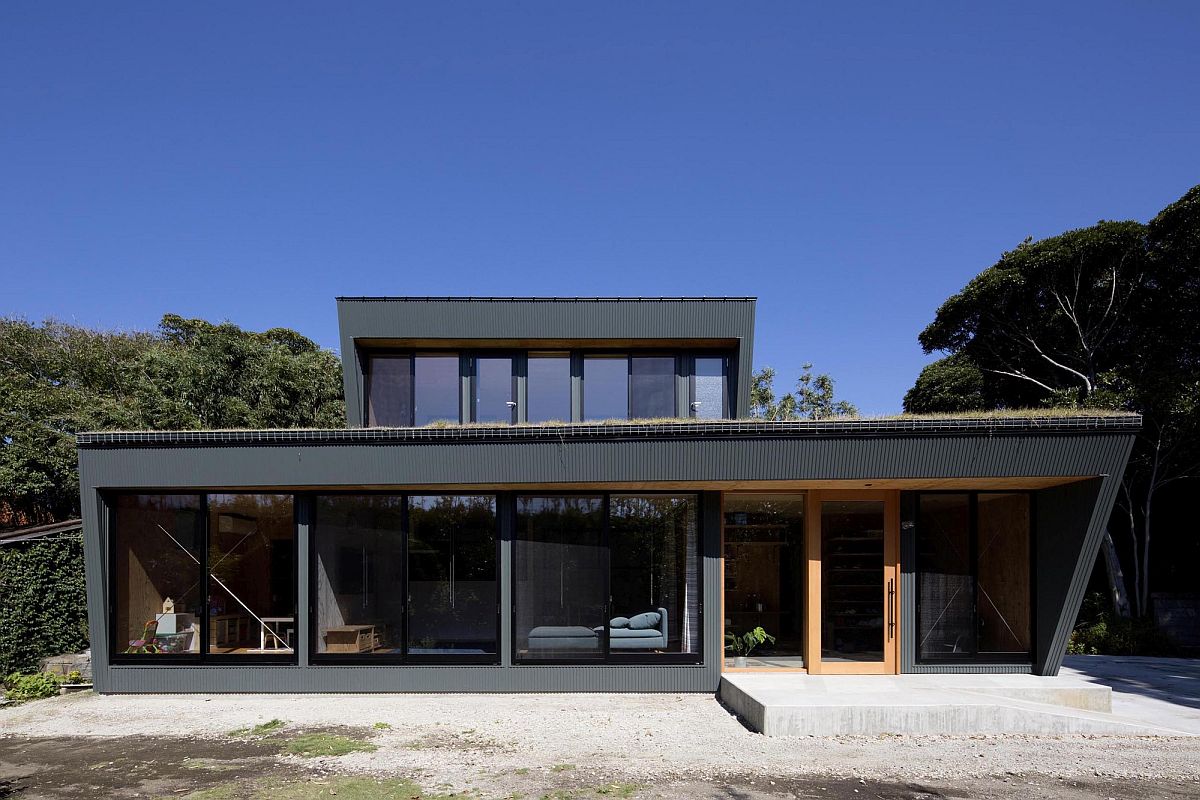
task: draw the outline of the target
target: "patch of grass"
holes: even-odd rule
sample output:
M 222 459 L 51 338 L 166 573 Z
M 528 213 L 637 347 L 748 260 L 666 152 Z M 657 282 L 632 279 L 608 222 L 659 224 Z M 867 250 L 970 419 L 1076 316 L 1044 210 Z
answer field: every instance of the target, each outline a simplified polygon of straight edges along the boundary
M 230 800 L 239 797 L 238 785 L 231 783 L 227 784 L 220 784 L 215 786 L 189 793 L 183 796 L 184 800 Z
M 551 771 L 558 773 L 573 770 L 577 767 L 573 764 L 567 764 L 556 764 L 551 767 Z
M 278 719 L 274 719 L 251 727 L 242 727 L 229 731 L 227 735 L 233 737 L 258 736 L 264 736 L 270 733 L 277 731 L 286 725 L 286 721 Z
M 286 752 L 304 757 L 327 756 L 339 756 L 354 752 L 374 752 L 379 748 L 372 743 L 337 734 L 321 733 L 310 733 L 301 735 L 289 741 L 284 748 Z
M 522 767 L 514 770 L 514 774 L 520 776 L 524 776 L 530 774 L 530 769 L 526 767 Z
M 603 786 L 597 787 L 595 793 L 599 795 L 606 796 L 624 798 L 632 798 L 642 787 L 638 784 L 619 782 L 615 782 Z
M 406 779 L 379 779 L 346 776 L 320 780 L 271 780 L 259 781 L 249 784 L 225 783 L 185 795 L 185 800 L 231 800 L 243 798 L 250 800 L 319 800 L 336 797 L 340 800 L 442 800 L 461 799 L 464 795 L 428 792 L 418 785 Z
M 389 723 L 383 722 L 375 722 L 372 727 L 377 730 L 389 730 L 393 727 Z

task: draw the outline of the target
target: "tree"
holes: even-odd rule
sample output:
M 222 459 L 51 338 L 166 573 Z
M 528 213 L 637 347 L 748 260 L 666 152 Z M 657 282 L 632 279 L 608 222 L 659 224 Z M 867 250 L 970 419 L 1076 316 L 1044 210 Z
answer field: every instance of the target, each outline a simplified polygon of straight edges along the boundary
M 754 374 L 751 389 L 751 417 L 769 420 L 809 419 L 814 420 L 840 416 L 855 416 L 858 410 L 850 402 L 835 399 L 835 383 L 828 374 L 812 375 L 812 364 L 805 362 L 794 393 L 788 393 L 776 399 L 773 387 L 775 369 L 766 366 Z
M 1200 189 L 1197 185 L 1146 225 L 1134 221 L 1101 223 L 1036 242 L 1027 239 L 944 303 L 918 338 L 925 351 L 949 354 L 925 369 L 905 399 L 906 411 L 961 411 L 963 407 L 1096 406 L 1141 412 L 1145 424 L 1123 479 L 1121 496 L 1109 526 L 1105 552 L 1117 607 L 1126 597 L 1112 532 L 1125 528 L 1131 540 L 1134 609 L 1139 615 L 1148 612 L 1150 561 L 1155 496 L 1165 485 L 1197 476 L 1200 447 L 1200 236 Z
M 332 427 L 344 424 L 340 365 L 335 355 L 293 331 L 278 328 L 261 333 L 245 331 L 230 323 L 218 324 L 167 315 L 156 332 L 95 331 L 50 320 L 40 325 L 17 319 L 0 319 L 0 505 L 16 518 L 33 524 L 68 518 L 79 514 L 77 462 L 74 433 L 87 430 L 312 427 Z
M 977 364 L 964 354 L 952 354 L 927 365 L 918 376 L 915 385 L 904 395 L 903 408 L 907 413 L 963 412 L 987 408 L 989 404 L 984 394 L 984 374 Z

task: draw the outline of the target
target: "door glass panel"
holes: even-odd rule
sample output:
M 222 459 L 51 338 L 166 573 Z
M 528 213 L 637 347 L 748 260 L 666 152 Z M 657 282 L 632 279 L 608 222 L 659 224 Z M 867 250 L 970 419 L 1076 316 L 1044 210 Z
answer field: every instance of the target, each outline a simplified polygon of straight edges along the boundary
M 917 529 L 918 571 L 918 652 L 922 659 L 969 657 L 975 653 L 975 627 L 974 596 L 970 556 L 970 496 L 966 494 L 925 494 L 920 496 L 919 517 Z
M 461 420 L 459 401 L 461 384 L 458 355 L 420 355 L 415 358 L 414 379 L 414 425 L 419 427 L 436 422 L 450 422 L 457 423 Z
M 611 419 L 629 419 L 629 406 L 628 359 L 624 356 L 586 356 L 584 360 L 583 389 L 583 413 L 585 421 L 601 421 Z
M 408 554 L 409 598 L 408 653 L 415 655 L 480 655 L 496 653 L 497 629 L 496 519 L 495 498 L 491 496 L 412 496 L 409 501 L 409 525 Z
M 978 649 L 981 660 L 986 660 L 989 653 L 1009 656 L 1030 652 L 1031 617 L 1030 600 L 1030 519 L 1029 496 L 1025 494 L 979 494 L 978 499 L 978 577 L 976 602 L 978 610 Z
M 610 502 L 611 591 L 614 615 L 609 625 L 610 653 L 642 655 L 669 653 L 698 653 L 700 641 L 700 591 L 696 518 L 697 504 L 695 495 L 611 495 Z
M 571 362 L 568 354 L 544 354 L 530 353 L 528 358 L 526 387 L 527 407 L 527 421 L 532 422 L 557 421 L 570 421 L 572 417 L 571 400 Z
M 286 495 L 249 494 L 209 494 L 209 611 L 208 632 L 210 653 L 237 655 L 291 654 L 295 643 L 295 530 L 292 496 Z
M 726 417 L 726 392 L 725 359 L 720 357 L 698 357 L 694 359 L 692 416 L 703 419 L 720 419 Z
M 603 545 L 603 502 L 601 497 L 517 497 L 517 527 L 514 545 L 515 600 L 514 631 L 518 659 L 526 661 L 563 659 L 578 660 L 602 659 L 604 654 L 608 592 L 608 551 Z
M 115 502 L 114 548 L 116 558 L 115 653 L 157 656 L 200 652 L 200 634 L 203 609 L 203 519 L 201 497 L 193 495 L 120 495 Z
M 759 626 L 777 639 L 755 649 L 752 655 L 752 666 L 798 667 L 803 664 L 806 560 L 804 541 L 805 496 L 801 494 L 726 494 L 724 502 L 725 610 L 726 632 L 741 635 Z
M 883 501 L 824 501 L 822 505 L 821 531 L 822 541 L 822 615 L 821 648 L 823 661 L 883 662 L 884 658 L 885 626 L 884 570 L 885 562 L 884 507 Z
M 404 618 L 403 568 L 402 495 L 337 495 L 317 497 L 314 527 L 316 592 L 316 652 L 364 656 L 399 655 Z
M 476 358 L 474 413 L 475 422 L 484 422 L 515 423 L 515 401 L 512 362 L 511 357 L 495 357 L 490 356 Z
M 630 366 L 631 396 L 631 417 L 637 419 L 672 418 L 677 416 L 675 397 L 675 357 L 638 356 L 631 358 Z
M 404 356 L 377 356 L 369 358 L 366 378 L 367 426 L 400 427 L 412 425 L 412 391 L 411 358 Z

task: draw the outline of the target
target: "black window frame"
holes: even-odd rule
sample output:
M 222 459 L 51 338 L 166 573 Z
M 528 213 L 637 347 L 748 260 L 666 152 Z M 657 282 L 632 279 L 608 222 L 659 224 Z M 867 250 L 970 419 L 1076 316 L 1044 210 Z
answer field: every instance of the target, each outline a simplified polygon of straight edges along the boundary
M 309 632 L 308 663 L 317 666 L 344 665 L 366 666 L 427 665 L 477 665 L 494 666 L 500 664 L 503 645 L 501 634 L 502 510 L 501 496 L 497 493 L 477 492 L 404 491 L 372 490 L 368 491 L 339 490 L 310 492 L 306 496 L 311 502 L 309 545 Z M 440 654 L 409 654 L 408 649 L 408 635 L 411 600 L 409 592 L 409 575 L 410 497 L 431 495 L 492 497 L 495 507 L 495 550 L 496 578 L 495 653 L 450 655 Z M 401 498 L 401 558 L 403 562 L 403 616 L 398 639 L 400 654 L 333 653 L 318 652 L 319 635 L 317 571 L 316 566 L 319 526 L 317 498 L 333 496 L 388 496 Z
M 293 534 L 292 617 L 298 624 L 300 574 L 299 526 L 301 495 L 293 492 L 251 491 L 234 490 L 163 491 L 136 489 L 103 492 L 106 509 L 106 539 L 108 571 L 108 621 L 105 627 L 109 640 L 109 665 L 201 666 L 260 665 L 295 666 L 299 663 L 299 642 L 294 642 L 290 654 L 232 654 L 210 653 L 209 628 L 211 589 L 208 559 L 211 546 L 209 495 L 283 495 L 291 497 Z M 201 579 L 204 606 L 200 615 L 200 648 L 198 653 L 174 654 L 131 654 L 117 651 L 122 637 L 118 636 L 116 608 L 117 600 L 117 538 L 119 534 L 115 498 L 121 496 L 180 496 L 200 498 L 202 548 Z
M 1037 537 L 1036 492 L 1031 490 L 961 490 L 948 489 L 931 491 L 922 490 L 913 492 L 914 501 L 912 511 L 914 526 L 914 629 L 911 637 L 914 663 L 921 666 L 972 665 L 1032 665 L 1037 659 L 1037 600 L 1036 567 Z M 981 659 L 978 646 L 979 613 L 978 608 L 978 497 L 988 495 L 1026 495 L 1029 503 L 1029 571 L 1030 647 L 1028 653 L 990 654 Z M 921 582 L 923 574 L 920 549 L 921 522 L 921 498 L 925 495 L 967 495 L 969 512 L 968 557 L 970 568 L 972 613 L 976 632 L 974 652 L 933 657 L 922 655 L 920 646 L 921 626 Z
M 703 492 L 686 491 L 618 489 L 613 491 L 519 491 L 511 493 L 509 528 L 513 531 L 509 566 L 510 576 L 510 662 L 513 667 L 566 666 L 613 666 L 632 665 L 699 666 L 704 664 L 705 637 L 704 512 L 705 497 Z M 516 569 L 518 530 L 518 497 L 600 497 L 602 501 L 602 528 L 601 543 L 606 555 L 605 575 L 608 595 L 605 601 L 601 658 L 588 658 L 520 659 L 518 650 Z M 612 540 L 610 518 L 610 500 L 612 495 L 641 496 L 689 496 L 695 499 L 696 529 L 696 572 L 699 603 L 698 640 L 695 653 L 661 653 L 657 654 L 615 653 L 611 651 L 608 622 L 612 619 L 614 612 L 612 589 Z

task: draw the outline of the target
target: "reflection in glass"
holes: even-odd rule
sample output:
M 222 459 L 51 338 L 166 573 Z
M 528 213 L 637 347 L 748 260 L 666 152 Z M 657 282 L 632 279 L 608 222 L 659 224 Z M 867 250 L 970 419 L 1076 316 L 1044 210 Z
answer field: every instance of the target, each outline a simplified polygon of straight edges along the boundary
M 116 556 L 115 579 L 116 596 L 115 611 L 116 653 L 158 655 L 200 652 L 200 627 L 203 610 L 203 520 L 201 497 L 193 495 L 121 495 L 116 498 L 113 548 Z
M 474 419 L 478 422 L 512 423 L 516 421 L 516 408 L 513 373 L 513 363 L 510 357 L 481 356 L 475 359 L 475 378 Z
M 396 495 L 336 495 L 317 497 L 313 537 L 315 545 L 316 605 L 316 653 L 399 655 L 404 620 L 402 507 L 403 497 Z
M 409 500 L 408 577 L 409 610 L 408 649 L 409 654 L 468 655 L 493 654 L 497 652 L 496 508 L 494 496 L 412 496 Z
M 692 416 L 703 419 L 720 419 L 726 417 L 726 392 L 725 359 L 721 357 L 696 357 L 694 361 Z
M 570 421 L 572 417 L 571 412 L 571 367 L 569 354 L 546 354 L 530 353 L 527 362 L 526 394 L 527 398 L 527 421 L 532 422 L 557 421 Z
M 630 379 L 631 384 L 630 399 L 631 406 L 630 417 L 637 419 L 670 418 L 677 417 L 675 402 L 675 358 L 659 356 L 635 356 L 630 359 Z
M 208 497 L 209 525 L 208 563 L 209 577 L 209 652 L 235 655 L 291 653 L 295 640 L 295 552 L 293 502 L 291 495 L 245 494 L 215 494 Z
M 1031 631 L 1030 584 L 1030 519 L 1029 496 L 1025 494 L 995 494 L 983 493 L 978 495 L 978 576 L 976 601 L 979 618 L 978 648 L 981 658 L 988 654 L 1022 654 L 1030 652 Z
M 603 545 L 603 510 L 601 497 L 526 497 L 517 497 L 517 529 L 513 545 L 515 590 L 514 629 L 518 658 L 522 660 L 599 659 L 603 657 L 608 578 L 608 551 Z
M 773 643 L 766 643 L 755 651 L 756 659 L 770 666 L 799 666 L 804 650 L 804 614 L 806 594 L 806 558 L 804 546 L 805 495 L 798 493 L 780 494 L 730 493 L 724 496 L 724 563 L 726 631 L 740 636 L 760 625 L 777 640 Z
M 611 419 L 629 419 L 629 407 L 628 359 L 624 356 L 609 356 L 589 355 L 584 358 L 583 391 L 583 417 L 585 421 L 601 421 Z
M 885 619 L 884 596 L 884 503 L 880 501 L 822 501 L 821 535 L 822 613 L 821 647 L 823 660 L 840 661 L 880 662 L 884 660 Z
M 365 378 L 367 405 L 367 426 L 402 427 L 412 425 L 412 392 L 411 359 L 406 356 L 374 356 L 369 358 Z
M 692 495 L 611 495 L 610 500 L 610 530 L 611 588 L 613 619 L 609 624 L 610 653 L 699 653 L 700 634 L 700 594 L 696 534 L 696 497 Z
M 442 421 L 460 422 L 460 378 L 459 359 L 457 355 L 419 355 L 415 358 L 414 377 L 414 425 L 419 427 Z
M 927 659 L 948 658 L 973 654 L 975 650 L 975 623 L 973 582 L 970 558 L 970 496 L 966 494 L 922 494 L 919 503 L 919 521 L 917 526 L 919 621 L 918 644 L 920 657 Z

